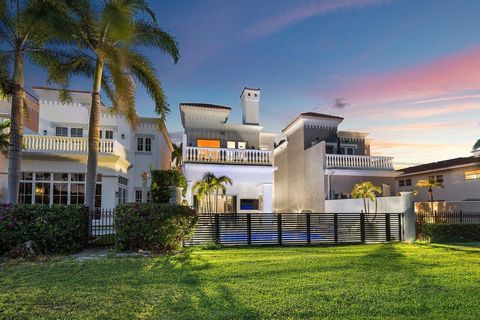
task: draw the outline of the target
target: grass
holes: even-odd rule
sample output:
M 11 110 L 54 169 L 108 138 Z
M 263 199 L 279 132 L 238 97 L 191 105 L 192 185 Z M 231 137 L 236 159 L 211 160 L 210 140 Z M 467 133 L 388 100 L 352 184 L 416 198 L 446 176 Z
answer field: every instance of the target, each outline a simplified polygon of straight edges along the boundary
M 393 244 L 327 247 L 302 247 L 238 248 L 215 250 L 197 250 L 169 257 L 133 258 L 107 258 L 79 261 L 68 258 L 53 259 L 40 262 L 5 262 L 0 265 L 0 318 L 131 319 L 368 319 L 478 319 L 480 312 L 478 300 L 480 293 L 480 252 L 471 247 Z

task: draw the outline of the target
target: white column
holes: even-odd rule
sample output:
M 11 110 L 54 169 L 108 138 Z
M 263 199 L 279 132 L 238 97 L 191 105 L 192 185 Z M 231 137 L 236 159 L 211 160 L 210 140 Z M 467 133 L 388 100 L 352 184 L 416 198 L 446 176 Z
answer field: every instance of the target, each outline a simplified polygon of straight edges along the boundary
M 185 197 L 186 201 L 187 201 L 189 206 L 193 206 L 193 195 L 192 188 L 193 184 L 192 181 L 187 181 L 187 191 Z
M 265 183 L 263 184 L 262 185 L 262 202 L 263 200 L 262 207 L 262 212 L 265 213 L 272 213 L 273 211 L 273 185 L 270 183 Z
M 413 196 L 413 192 L 400 192 L 401 198 L 401 209 L 403 213 L 404 242 L 413 242 L 416 240 L 415 219 L 415 213 Z

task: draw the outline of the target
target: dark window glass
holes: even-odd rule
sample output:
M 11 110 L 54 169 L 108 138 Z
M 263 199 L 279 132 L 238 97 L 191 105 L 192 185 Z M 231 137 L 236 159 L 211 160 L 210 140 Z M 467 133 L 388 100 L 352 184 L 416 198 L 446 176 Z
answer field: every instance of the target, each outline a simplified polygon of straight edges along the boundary
M 142 202 L 142 190 L 136 190 L 135 193 L 135 202 L 139 203 Z
M 145 138 L 145 151 L 150 152 L 151 150 L 151 138 Z
M 68 181 L 68 173 L 54 173 L 53 175 L 54 181 Z
M 85 174 L 76 173 L 72 173 L 71 176 L 71 181 L 74 181 L 81 182 L 85 181 Z
M 143 151 L 144 147 L 143 146 L 143 138 L 137 138 L 137 151 Z
M 73 183 L 71 184 L 70 199 L 70 204 L 84 204 L 85 200 L 85 185 L 83 184 Z
M 411 186 L 412 184 L 412 180 L 410 179 L 406 179 L 405 182 L 405 186 Z
M 66 127 L 56 127 L 56 136 L 60 136 L 67 137 L 68 135 L 68 128 Z
M 50 204 L 50 183 L 46 183 L 42 182 L 43 183 L 36 183 L 35 186 L 35 204 L 46 204 L 46 205 Z
M 124 177 L 120 176 L 118 178 L 118 183 L 124 185 L 128 185 L 128 179 Z
M 68 184 L 66 183 L 54 183 L 53 186 L 53 204 L 67 204 L 68 202 Z
M 19 187 L 19 203 L 24 204 L 30 204 L 32 203 L 33 187 L 33 183 L 29 182 L 20 182 Z
M 102 174 L 97 174 L 97 179 L 96 180 L 97 182 L 101 182 L 102 180 Z
M 113 139 L 113 131 L 111 130 L 106 130 L 105 133 L 105 138 L 108 139 Z
M 259 200 L 257 199 L 241 199 L 240 202 L 240 210 L 258 210 L 259 208 Z
M 81 128 L 71 128 L 71 137 L 83 137 L 83 129 Z
M 399 180 L 398 183 L 399 187 L 404 187 L 405 185 L 405 180 Z
M 29 181 L 33 180 L 33 173 L 31 172 L 22 172 L 21 175 L 21 180 L 25 180 Z
M 101 208 L 101 206 L 102 200 L 101 202 L 102 194 L 102 185 L 97 183 L 96 185 L 95 198 L 95 207 L 97 208 Z
M 334 148 L 333 150 L 333 146 L 328 146 L 327 144 L 326 149 L 326 153 L 329 154 L 333 154 Z
M 36 175 L 36 180 L 39 181 L 49 181 L 50 179 L 51 174 L 49 173 L 45 173 L 37 172 Z

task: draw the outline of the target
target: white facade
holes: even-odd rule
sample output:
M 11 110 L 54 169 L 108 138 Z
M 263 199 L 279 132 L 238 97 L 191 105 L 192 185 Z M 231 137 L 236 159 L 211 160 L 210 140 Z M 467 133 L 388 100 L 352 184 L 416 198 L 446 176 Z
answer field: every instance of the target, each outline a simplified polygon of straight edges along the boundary
M 58 91 L 50 88 L 34 87 L 35 92 L 38 97 L 38 132 L 25 132 L 21 166 L 22 175 L 20 193 L 20 202 L 49 204 L 58 203 L 83 203 L 88 141 L 88 125 L 91 96 L 90 92 L 71 91 L 71 101 L 64 103 L 60 101 Z M 96 206 L 104 208 L 114 208 L 119 202 L 132 202 L 141 198 L 142 184 L 141 174 L 151 169 L 170 169 L 172 148 L 170 139 L 164 127 L 154 118 L 139 118 L 137 127 L 132 129 L 125 117 L 112 112 L 111 108 L 102 106 L 100 122 L 101 134 L 100 150 L 97 169 L 98 181 Z M 3 201 L 7 199 L 7 182 L 8 162 L 4 159 L 1 163 L 0 181 Z
M 259 112 L 260 90 L 245 88 L 242 93 L 241 100 L 243 115 L 243 124 L 231 124 L 227 123 L 231 108 L 217 105 L 198 103 L 180 103 L 180 110 L 184 129 L 183 148 L 183 168 L 188 184 L 186 199 L 189 204 L 200 209 L 196 193 L 193 189 L 194 184 L 201 179 L 205 173 L 211 172 L 217 176 L 228 176 L 234 184 L 227 186 L 226 195 L 217 197 L 217 212 L 238 213 L 272 212 L 273 208 L 273 142 L 275 135 L 270 133 L 264 133 L 259 123 Z

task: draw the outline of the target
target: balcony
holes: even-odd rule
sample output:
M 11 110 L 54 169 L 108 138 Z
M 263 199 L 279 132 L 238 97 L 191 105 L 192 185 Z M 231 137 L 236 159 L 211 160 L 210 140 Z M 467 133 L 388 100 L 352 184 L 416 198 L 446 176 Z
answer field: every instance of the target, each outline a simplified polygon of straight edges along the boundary
M 87 154 L 88 148 L 88 138 L 63 137 L 57 136 L 27 135 L 24 135 L 23 140 L 23 151 L 29 153 L 58 154 Z M 99 143 L 99 152 L 100 154 L 116 156 L 125 159 L 127 158 L 127 151 L 124 146 L 120 144 L 117 140 L 109 139 L 101 139 Z
M 393 162 L 393 157 L 371 156 L 349 155 L 326 154 L 325 165 L 326 168 L 351 169 L 381 170 L 394 171 Z
M 192 147 L 185 147 L 183 158 L 184 162 L 203 163 L 226 164 L 256 165 L 271 166 L 273 163 L 273 156 L 272 151 L 268 150 L 237 149 L 217 148 Z

